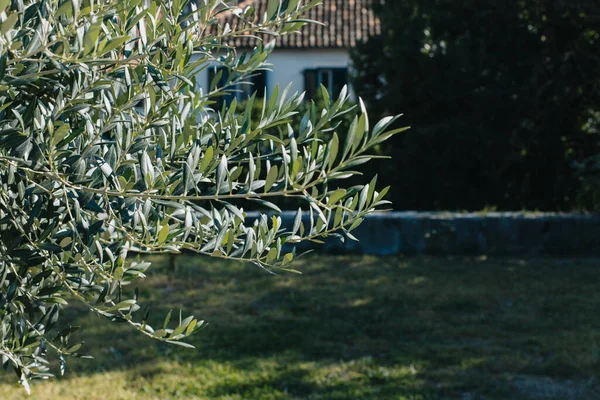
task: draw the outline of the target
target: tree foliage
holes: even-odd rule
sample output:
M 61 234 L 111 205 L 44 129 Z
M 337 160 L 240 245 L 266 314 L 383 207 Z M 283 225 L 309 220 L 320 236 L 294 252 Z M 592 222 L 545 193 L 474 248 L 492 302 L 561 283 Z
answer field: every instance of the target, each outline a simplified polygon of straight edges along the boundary
M 354 56 L 356 90 L 374 112 L 406 112 L 413 130 L 395 138 L 389 147 L 396 163 L 381 164 L 382 177 L 392 176 L 397 180 L 392 197 L 395 207 L 417 209 L 480 209 L 488 205 L 504 209 L 568 210 L 579 206 L 589 208 L 590 204 L 578 195 L 584 189 L 573 166 L 600 150 L 598 136 L 591 133 L 597 129 L 600 98 L 600 9 L 595 1 L 534 0 L 508 1 L 395 0 L 376 5 L 384 33 L 362 45 Z
M 383 198 L 388 188 L 377 192 L 375 179 L 364 185 L 340 188 L 340 181 L 355 175 L 355 167 L 369 160 L 370 149 L 396 133 L 386 129 L 396 118 L 386 118 L 372 127 L 362 106 L 341 141 L 335 132 L 349 96 L 344 89 L 337 101 L 326 99 L 320 112 L 305 112 L 298 125 L 291 125 L 304 96 L 276 88 L 263 102 L 260 118 L 252 120 L 254 95 L 242 109 L 236 103 L 217 111 L 210 109 L 215 100 L 264 66 L 272 45 L 259 43 L 253 51 L 243 53 L 228 44 L 238 35 L 254 35 L 266 38 L 296 32 L 305 22 L 301 16 L 320 1 L 271 1 L 266 15 L 255 15 L 254 7 L 230 8 L 220 0 L 182 1 L 0 0 L 0 342 L 3 366 L 13 369 L 26 389 L 30 378 L 48 378 L 47 354 L 57 355 L 64 373 L 66 356 L 79 356 L 81 344 L 69 340 L 76 327 L 61 326 L 59 314 L 66 304 L 76 299 L 107 320 L 126 322 L 146 336 L 170 343 L 188 346 L 183 340 L 203 325 L 193 316 L 173 318 L 170 312 L 159 327 L 148 326 L 148 313 L 138 319 L 138 293 L 130 285 L 143 276 L 150 263 L 128 260 L 128 254 L 177 253 L 186 249 L 206 256 L 249 261 L 265 269 L 289 270 L 296 253 L 292 244 L 339 232 L 348 237 L 366 214 L 387 203 Z M 284 229 L 276 213 L 249 220 L 241 204 L 278 209 L 271 200 L 284 197 L 298 198 L 305 202 L 291 230 Z M 203 93 L 195 82 L 199 72 L 217 65 L 227 67 L 228 77 L 224 83 L 216 76 L 209 92 Z M 219 13 L 236 13 L 237 26 L 220 25 Z

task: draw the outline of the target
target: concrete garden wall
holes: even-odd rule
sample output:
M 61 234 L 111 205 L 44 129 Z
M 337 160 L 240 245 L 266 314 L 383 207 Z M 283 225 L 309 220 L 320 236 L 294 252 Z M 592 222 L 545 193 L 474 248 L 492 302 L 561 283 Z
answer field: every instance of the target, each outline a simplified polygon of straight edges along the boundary
M 421 212 L 391 212 L 375 214 L 368 217 L 353 233 L 360 241 L 347 240 L 343 244 L 339 239 L 329 238 L 324 245 L 303 245 L 303 249 L 314 248 L 319 251 L 338 253 L 343 252 L 376 255 L 407 255 L 424 254 L 469 255 L 495 254 L 500 255 L 576 255 L 589 256 L 600 255 L 600 215 L 537 213 L 473 213 Z M 295 213 L 284 212 L 282 216 L 284 226 L 292 226 Z

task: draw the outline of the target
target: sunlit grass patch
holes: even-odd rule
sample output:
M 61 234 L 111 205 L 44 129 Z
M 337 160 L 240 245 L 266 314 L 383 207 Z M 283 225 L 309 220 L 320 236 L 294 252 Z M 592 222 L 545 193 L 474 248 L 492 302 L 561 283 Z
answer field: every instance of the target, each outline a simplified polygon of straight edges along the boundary
M 65 377 L 34 385 L 32 399 L 453 399 L 533 399 L 522 389 L 545 383 L 562 394 L 571 389 L 583 394 L 595 393 L 595 380 L 600 370 L 600 328 L 598 283 L 600 260 L 485 260 L 430 258 L 403 259 L 347 256 L 307 257 L 295 265 L 304 275 L 287 274 L 271 275 L 250 265 L 182 256 L 174 276 L 169 278 L 162 258 L 153 258 L 158 262 L 140 289 L 142 305 L 149 305 L 159 316 L 179 307 L 210 323 L 193 337 L 194 350 L 165 345 L 136 334 L 123 324 L 108 324 L 77 305 L 67 310 L 70 320 L 85 327 L 78 335 L 96 360 L 73 360 Z M 2 378 L 1 399 L 20 399 L 24 394 L 8 372 Z

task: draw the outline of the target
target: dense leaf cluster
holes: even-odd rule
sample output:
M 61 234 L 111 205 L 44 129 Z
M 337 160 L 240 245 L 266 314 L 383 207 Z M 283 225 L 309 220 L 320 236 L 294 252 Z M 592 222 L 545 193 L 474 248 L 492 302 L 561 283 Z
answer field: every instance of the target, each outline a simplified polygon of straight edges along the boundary
M 249 261 L 266 269 L 288 269 L 296 254 L 290 244 L 340 232 L 346 236 L 370 213 L 383 204 L 387 188 L 377 192 L 375 178 L 365 185 L 340 188 L 337 181 L 356 175 L 355 168 L 371 159 L 369 151 L 395 133 L 386 129 L 395 119 L 386 118 L 372 127 L 362 104 L 341 141 L 336 132 L 340 116 L 348 111 L 346 89 L 335 102 L 323 91 L 323 110 L 305 112 L 296 126 L 291 124 L 304 98 L 276 88 L 262 104 L 260 118 L 252 118 L 254 95 L 242 109 L 235 103 L 216 111 L 211 108 L 218 96 L 232 90 L 258 69 L 264 67 L 271 46 L 258 46 L 251 52 L 242 54 L 228 44 L 235 35 L 273 36 L 295 32 L 306 22 L 300 16 L 320 1 L 271 1 L 266 15 L 255 15 L 254 7 L 230 8 L 220 0 L 194 2 L 150 0 L 97 1 L 63 0 L 0 0 L 0 36 L 0 353 L 4 366 L 12 368 L 26 389 L 30 378 L 47 378 L 47 352 L 56 353 L 64 370 L 66 356 L 78 356 L 81 344 L 68 340 L 76 327 L 60 326 L 60 309 L 72 300 L 80 300 L 100 316 L 127 323 L 144 334 L 166 342 L 188 346 L 183 340 L 203 325 L 192 316 L 172 322 L 170 312 L 161 327 L 148 326 L 148 314 L 134 320 L 134 313 L 139 309 L 137 292 L 127 287 L 143 275 L 150 264 L 127 260 L 128 254 L 192 251 L 208 256 Z M 271 199 L 293 197 L 303 201 L 292 230 L 284 230 L 277 214 L 248 220 L 241 204 L 277 209 Z M 216 65 L 228 68 L 226 82 L 216 76 L 209 92 L 202 92 L 196 82 L 198 72 Z M 220 25 L 219 13 L 237 14 L 237 26 Z
M 519 209 L 564 210 L 599 207 L 598 197 L 593 201 L 592 179 L 582 181 L 575 166 L 600 151 L 597 131 L 600 124 L 600 7 L 598 1 L 580 0 L 459 1 L 445 0 L 397 0 L 381 2 L 376 11 L 381 19 L 383 34 L 362 45 L 354 58 L 356 90 L 374 112 L 405 112 L 413 129 L 393 140 L 387 148 L 394 157 L 394 163 L 370 164 L 366 170 L 377 170 L 383 178 L 392 177 L 395 181 L 391 195 L 395 207 L 401 209 L 481 209 L 488 206 L 511 210 Z M 588 166 L 598 168 L 597 158 L 588 160 Z

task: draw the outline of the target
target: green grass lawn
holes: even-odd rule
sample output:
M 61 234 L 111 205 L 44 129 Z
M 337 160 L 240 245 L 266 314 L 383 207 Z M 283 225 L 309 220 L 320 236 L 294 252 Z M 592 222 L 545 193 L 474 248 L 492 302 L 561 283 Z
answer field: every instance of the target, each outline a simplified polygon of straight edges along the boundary
M 84 348 L 95 360 L 71 360 L 66 376 L 33 385 L 31 399 L 476 399 L 600 399 L 598 384 L 600 353 L 600 260 L 550 259 L 511 260 L 503 259 L 383 258 L 348 256 L 314 256 L 301 259 L 294 266 L 304 273 L 273 276 L 253 266 L 189 256 L 178 257 L 178 271 L 172 280 L 167 278 L 164 259 L 159 258 L 140 290 L 141 303 L 151 306 L 156 319 L 179 307 L 210 323 L 192 338 L 195 350 L 155 342 L 130 330 L 128 326 L 99 319 L 77 304 L 66 311 L 70 320 L 84 327 L 75 339 L 86 340 Z M 26 393 L 12 382 L 13 372 L 0 375 L 0 399 L 23 399 Z

